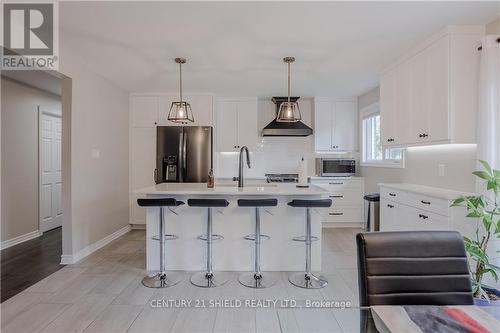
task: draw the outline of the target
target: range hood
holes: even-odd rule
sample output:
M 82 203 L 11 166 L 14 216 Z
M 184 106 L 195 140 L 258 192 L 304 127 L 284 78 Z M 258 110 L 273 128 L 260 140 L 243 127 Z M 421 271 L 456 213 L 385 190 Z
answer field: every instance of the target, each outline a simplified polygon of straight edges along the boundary
M 277 122 L 276 118 L 266 126 L 262 131 L 262 136 L 272 136 L 293 137 L 300 136 L 305 137 L 313 134 L 313 130 L 309 127 L 300 121 L 296 122 Z M 277 113 L 282 102 L 288 101 L 288 97 L 273 97 L 272 100 L 276 105 L 276 111 Z M 301 97 L 290 97 L 290 101 L 295 102 Z

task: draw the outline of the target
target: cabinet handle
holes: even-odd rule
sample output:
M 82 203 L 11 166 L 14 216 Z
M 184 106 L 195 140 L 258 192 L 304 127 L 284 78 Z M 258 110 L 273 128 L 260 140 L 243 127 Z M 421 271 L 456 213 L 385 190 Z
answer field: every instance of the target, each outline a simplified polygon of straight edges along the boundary
M 428 217 L 428 216 L 421 214 L 419 214 L 419 217 L 423 219 L 427 219 Z
M 394 206 L 390 204 L 387 204 L 387 207 L 390 208 L 394 208 Z
M 333 185 L 342 185 L 345 183 L 341 182 L 331 182 L 328 184 Z
M 390 196 L 394 197 L 397 195 L 394 193 L 389 193 Z
M 423 136 L 424 137 L 428 137 L 428 134 L 424 133 Z
M 341 213 L 329 213 L 329 215 L 336 216 L 340 216 L 344 214 L 340 212 Z
M 155 122 L 154 121 L 154 125 L 157 125 L 159 123 Z
M 423 204 L 430 205 L 431 203 L 432 202 L 428 201 L 421 200 L 422 205 Z
M 331 195 L 328 197 L 333 198 L 343 198 L 343 195 Z

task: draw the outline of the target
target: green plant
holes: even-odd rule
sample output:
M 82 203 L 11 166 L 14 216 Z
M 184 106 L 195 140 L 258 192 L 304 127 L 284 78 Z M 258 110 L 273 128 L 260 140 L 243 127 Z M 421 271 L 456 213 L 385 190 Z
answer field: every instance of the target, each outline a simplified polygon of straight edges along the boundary
M 482 288 L 487 287 L 492 288 L 483 283 L 483 278 L 488 274 L 492 276 L 496 282 L 498 282 L 500 273 L 500 267 L 490 263 L 487 252 L 489 240 L 493 237 L 500 238 L 500 171 L 491 168 L 488 162 L 480 160 L 484 170 L 474 171 L 473 174 L 485 181 L 486 189 L 486 193 L 475 196 L 462 196 L 453 201 L 451 206 L 457 206 L 466 207 L 467 213 L 467 217 L 473 218 L 476 223 L 475 234 L 475 238 L 471 238 L 464 237 L 465 248 L 474 264 L 471 270 L 471 277 L 473 288 L 474 297 L 489 299 L 488 293 Z

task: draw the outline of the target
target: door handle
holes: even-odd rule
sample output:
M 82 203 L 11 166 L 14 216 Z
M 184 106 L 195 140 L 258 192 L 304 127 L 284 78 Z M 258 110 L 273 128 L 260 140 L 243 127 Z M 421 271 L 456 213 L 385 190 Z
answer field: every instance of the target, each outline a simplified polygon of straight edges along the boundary
M 159 183 L 158 182 L 158 170 L 159 169 L 155 168 L 153 174 L 153 179 L 155 184 Z
M 430 205 L 431 203 L 432 202 L 428 201 L 421 200 L 422 205 L 423 204 Z
M 340 212 L 341 213 L 335 213 L 337 212 L 333 213 L 329 213 L 329 215 L 336 216 L 340 216 L 344 214 Z
M 394 206 L 390 204 L 387 204 L 387 207 L 390 208 L 394 208 Z
M 331 195 L 328 197 L 333 198 L 343 198 L 343 195 Z
M 389 193 L 390 196 L 394 197 L 397 195 L 394 193 Z
M 331 182 L 328 184 L 333 185 L 342 185 L 345 183 L 341 182 Z
M 182 167 L 183 161 L 183 139 L 184 135 L 182 129 L 181 132 L 179 134 L 179 138 L 178 157 L 178 178 L 181 183 L 183 180 L 183 165 Z
M 423 219 L 427 219 L 428 217 L 428 216 L 421 214 L 419 214 L 419 217 Z
M 187 152 L 187 136 L 184 132 L 183 139 L 183 167 L 183 176 L 186 176 L 187 164 L 186 166 L 187 156 L 186 158 Z

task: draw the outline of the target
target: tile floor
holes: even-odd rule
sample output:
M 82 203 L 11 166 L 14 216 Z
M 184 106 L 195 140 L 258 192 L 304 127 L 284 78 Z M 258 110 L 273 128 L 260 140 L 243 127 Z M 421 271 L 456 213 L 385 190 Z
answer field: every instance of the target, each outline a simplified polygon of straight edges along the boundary
M 180 284 L 168 289 L 149 289 L 141 285 L 145 264 L 145 231 L 132 231 L 78 263 L 67 266 L 1 304 L 1 333 L 18 332 L 169 332 L 359 332 L 359 312 L 355 309 L 316 309 L 273 307 L 269 308 L 201 308 L 190 307 L 156 308 L 151 306 L 152 301 L 182 300 L 205 301 L 208 307 L 210 301 L 221 300 L 235 300 L 295 300 L 299 302 L 307 300 L 327 300 L 350 301 L 353 307 L 358 306 L 357 285 L 355 235 L 361 229 L 324 229 L 322 249 L 323 259 L 323 274 L 329 281 L 328 287 L 320 290 L 305 290 L 289 285 L 286 272 L 277 273 L 280 278 L 277 284 L 268 289 L 256 290 L 241 286 L 237 280 L 237 273 L 231 273 L 232 278 L 225 286 L 212 289 L 196 288 L 189 283 L 189 273 L 182 273 L 185 278 Z

